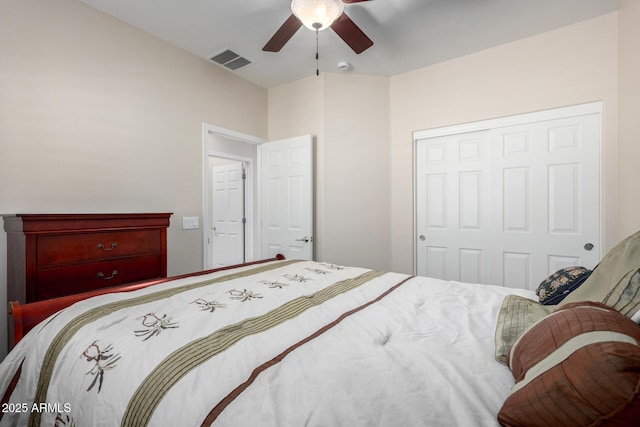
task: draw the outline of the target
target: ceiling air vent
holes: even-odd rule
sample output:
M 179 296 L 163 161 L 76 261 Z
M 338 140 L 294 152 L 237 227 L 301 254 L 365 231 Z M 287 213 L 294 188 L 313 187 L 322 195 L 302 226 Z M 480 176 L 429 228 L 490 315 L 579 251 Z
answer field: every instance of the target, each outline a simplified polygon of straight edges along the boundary
M 227 68 L 235 71 L 252 63 L 245 58 L 240 56 L 234 52 L 228 49 L 225 49 L 221 51 L 216 53 L 209 57 L 210 60 Z

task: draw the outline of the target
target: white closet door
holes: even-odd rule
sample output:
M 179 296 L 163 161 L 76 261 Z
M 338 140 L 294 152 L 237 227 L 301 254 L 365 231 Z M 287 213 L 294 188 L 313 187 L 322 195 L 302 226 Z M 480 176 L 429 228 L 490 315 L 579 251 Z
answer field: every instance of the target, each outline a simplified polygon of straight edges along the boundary
M 416 274 L 446 279 L 535 289 L 542 279 L 559 269 L 573 264 L 593 268 L 600 260 L 600 171 L 599 167 L 601 114 L 597 113 L 551 119 L 527 121 L 513 125 L 499 126 L 499 122 L 493 121 L 491 129 L 416 139 Z
M 416 184 L 417 192 L 417 227 L 418 231 L 417 250 L 418 266 L 416 274 L 445 279 L 453 279 L 477 283 L 489 281 L 488 268 L 482 266 L 488 261 L 487 248 L 489 244 L 491 201 L 490 173 L 489 164 L 490 146 L 489 131 L 481 131 L 426 139 L 417 144 Z
M 492 252 L 491 269 L 496 272 L 492 282 L 508 286 L 535 289 L 542 279 L 561 268 L 576 265 L 592 268 L 600 261 L 599 149 L 600 145 L 600 131 L 599 116 L 587 115 L 493 129 L 492 134 L 493 159 L 492 170 L 495 184 L 494 205 L 501 207 L 493 212 L 498 228 L 492 244 L 501 249 Z

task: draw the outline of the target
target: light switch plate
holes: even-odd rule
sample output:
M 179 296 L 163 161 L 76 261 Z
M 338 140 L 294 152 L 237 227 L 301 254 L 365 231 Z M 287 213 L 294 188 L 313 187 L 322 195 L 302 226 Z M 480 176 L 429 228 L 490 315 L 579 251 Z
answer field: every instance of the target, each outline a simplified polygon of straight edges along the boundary
M 195 216 L 197 217 L 183 217 L 182 220 L 182 226 L 183 230 L 192 229 L 198 229 L 199 227 L 199 217 Z

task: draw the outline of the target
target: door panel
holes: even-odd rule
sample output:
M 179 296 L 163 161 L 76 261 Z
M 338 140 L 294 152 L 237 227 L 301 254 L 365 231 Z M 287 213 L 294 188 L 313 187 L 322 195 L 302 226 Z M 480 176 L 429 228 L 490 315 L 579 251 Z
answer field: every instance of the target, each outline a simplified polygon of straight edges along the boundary
M 508 232 L 531 232 L 530 209 L 531 201 L 530 176 L 530 169 L 526 167 L 507 168 L 503 169 L 503 190 L 501 207 L 503 211 L 503 231 Z
M 574 264 L 593 268 L 600 259 L 600 233 L 599 166 L 601 113 L 570 116 L 527 121 L 518 124 L 502 126 L 495 120 L 490 129 L 417 139 L 416 144 L 416 274 L 455 280 L 535 289 L 540 281 L 558 269 Z M 585 243 L 594 244 L 592 252 L 585 249 Z
M 279 252 L 291 259 L 313 259 L 313 156 L 311 135 L 262 144 L 259 149 L 261 161 L 260 173 L 261 177 L 262 243 L 262 257 L 272 257 Z

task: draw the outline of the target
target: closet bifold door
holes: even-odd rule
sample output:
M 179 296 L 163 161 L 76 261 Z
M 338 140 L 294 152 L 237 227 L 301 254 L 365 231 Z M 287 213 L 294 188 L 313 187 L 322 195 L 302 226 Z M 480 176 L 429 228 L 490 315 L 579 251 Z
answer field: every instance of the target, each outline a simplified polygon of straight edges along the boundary
M 595 267 L 601 256 L 600 240 L 601 212 L 600 186 L 601 178 L 600 164 L 602 115 L 600 102 L 415 133 L 415 261 L 417 274 L 449 280 L 497 285 L 534 290 L 543 279 L 562 268 L 573 266 Z

